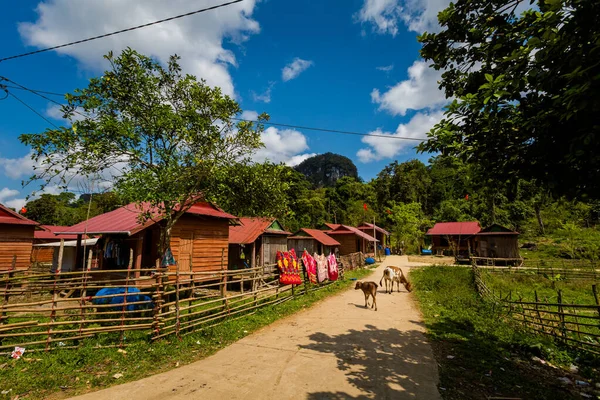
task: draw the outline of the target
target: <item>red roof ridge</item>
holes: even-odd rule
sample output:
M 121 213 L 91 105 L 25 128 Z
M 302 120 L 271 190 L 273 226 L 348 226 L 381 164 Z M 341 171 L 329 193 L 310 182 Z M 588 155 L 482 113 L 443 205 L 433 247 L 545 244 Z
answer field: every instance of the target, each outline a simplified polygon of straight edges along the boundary
M 0 223 L 4 224 L 23 225 L 39 225 L 39 223 L 27 218 L 7 207 L 0 203 L 0 210 L 9 215 L 7 216 L 2 216 L 0 211 Z

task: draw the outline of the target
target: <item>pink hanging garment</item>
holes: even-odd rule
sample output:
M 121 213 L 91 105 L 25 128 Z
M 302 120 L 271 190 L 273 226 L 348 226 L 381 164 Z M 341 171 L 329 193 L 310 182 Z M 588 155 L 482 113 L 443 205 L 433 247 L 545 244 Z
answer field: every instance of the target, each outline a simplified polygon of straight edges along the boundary
M 328 264 L 328 274 L 329 280 L 334 281 L 338 279 L 338 270 L 337 261 L 334 254 L 330 254 L 327 258 Z
M 302 255 L 302 259 L 304 266 L 305 266 L 309 281 L 314 284 L 317 283 L 317 264 L 315 259 L 309 254 L 307 250 L 304 250 L 304 251 Z
M 315 252 L 314 257 L 317 263 L 317 278 L 319 283 L 321 283 L 327 280 L 328 275 L 327 270 L 327 261 L 325 256 L 323 255 L 319 255 Z

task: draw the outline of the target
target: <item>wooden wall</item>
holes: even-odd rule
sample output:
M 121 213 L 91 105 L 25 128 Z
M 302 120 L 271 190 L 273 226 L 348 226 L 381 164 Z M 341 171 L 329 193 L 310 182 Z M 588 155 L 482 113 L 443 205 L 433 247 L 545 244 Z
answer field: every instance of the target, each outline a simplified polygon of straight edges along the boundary
M 494 235 L 486 236 L 482 235 L 477 238 L 477 248 L 478 256 L 482 257 L 501 258 L 519 258 L 520 256 L 518 248 L 518 239 L 516 235 Z
M 298 257 L 301 257 L 305 248 L 311 255 L 319 251 L 320 243 L 315 240 L 308 237 L 303 239 L 288 239 L 288 249 L 294 249 Z
M 353 234 L 346 234 L 342 235 L 332 235 L 332 237 L 340 243 L 339 250 L 339 255 L 345 255 L 361 251 L 360 244 L 359 244 L 357 236 Z
M 31 255 L 31 261 L 41 263 L 51 263 L 53 260 L 53 256 L 55 247 L 44 247 L 34 246 Z
M 262 235 L 262 258 L 261 260 L 263 265 L 274 264 L 276 263 L 276 256 L 278 250 L 284 252 L 288 250 L 288 244 L 287 237 L 283 235 L 272 236 Z
M 189 270 L 189 266 L 190 254 L 192 259 L 192 270 L 196 271 L 207 270 L 220 270 L 222 261 L 224 268 L 227 268 L 228 262 L 228 249 L 229 223 L 227 219 L 203 217 L 188 215 L 184 215 L 178 221 L 172 229 L 171 242 L 171 248 L 174 257 L 180 264 L 181 271 Z
M 31 264 L 31 258 L 34 230 L 34 226 L 28 225 L 6 225 L 2 224 L 0 227 L 0 270 L 6 270 L 10 269 L 12 265 L 13 257 L 16 256 L 16 268 L 22 270 L 28 269 Z

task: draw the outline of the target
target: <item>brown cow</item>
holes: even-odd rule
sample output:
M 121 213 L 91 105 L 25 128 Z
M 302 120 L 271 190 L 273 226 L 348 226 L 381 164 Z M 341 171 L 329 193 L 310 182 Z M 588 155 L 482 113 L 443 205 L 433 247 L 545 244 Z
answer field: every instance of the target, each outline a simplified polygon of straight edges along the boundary
M 370 281 L 362 282 L 358 281 L 360 282 L 356 282 L 355 290 L 361 289 L 365 296 L 365 307 L 368 308 L 368 299 L 370 295 L 373 299 L 373 304 L 371 308 L 375 308 L 373 309 L 377 312 L 376 297 L 378 285 L 374 282 Z

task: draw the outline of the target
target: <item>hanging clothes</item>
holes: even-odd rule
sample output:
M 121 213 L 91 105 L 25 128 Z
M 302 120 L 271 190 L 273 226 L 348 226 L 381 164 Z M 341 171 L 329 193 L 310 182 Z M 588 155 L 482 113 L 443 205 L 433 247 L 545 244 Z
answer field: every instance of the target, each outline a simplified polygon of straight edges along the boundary
M 323 255 L 319 255 L 315 252 L 314 257 L 317 263 L 317 278 L 319 283 L 321 283 L 328 279 L 327 264 L 327 260 L 325 256 Z
M 336 258 L 334 254 L 330 253 L 331 254 L 327 257 L 328 265 L 328 274 L 329 280 L 334 281 L 338 280 L 338 267 Z
M 304 250 L 303 254 L 302 255 L 302 260 L 306 270 L 308 277 L 309 281 L 314 284 L 318 283 L 317 282 L 317 264 L 315 259 L 309 254 L 307 250 Z
M 298 260 L 294 249 L 292 249 L 288 252 L 277 251 L 277 264 L 280 274 L 279 283 L 283 285 L 298 285 L 302 284 L 302 278 L 301 278 L 298 264 Z

